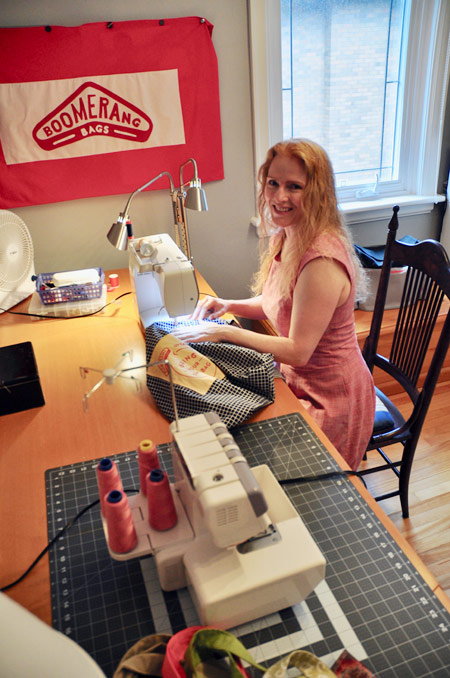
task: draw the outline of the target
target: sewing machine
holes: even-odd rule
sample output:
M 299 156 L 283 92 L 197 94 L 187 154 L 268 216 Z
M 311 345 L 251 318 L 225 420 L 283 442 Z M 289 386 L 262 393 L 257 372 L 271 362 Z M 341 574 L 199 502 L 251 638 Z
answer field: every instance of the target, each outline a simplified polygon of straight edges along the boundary
M 128 242 L 130 279 L 137 303 L 141 322 L 144 329 L 155 321 L 189 314 L 194 310 L 199 296 L 194 270 L 191 262 L 167 233 L 160 234 L 133 239 Z
M 171 487 L 178 518 L 177 524 L 171 529 L 159 532 L 151 528 L 148 522 L 147 498 L 141 493 L 129 499 L 138 540 L 136 547 L 128 553 L 117 554 L 110 550 L 111 557 L 122 560 L 153 554 L 162 588 L 168 591 L 188 586 L 202 623 L 227 629 L 301 602 L 325 576 L 325 560 L 292 504 L 267 466 L 249 467 L 230 433 L 214 412 L 181 419 L 171 424 L 174 482 Z M 107 526 L 104 521 L 105 534 L 108 541 Z

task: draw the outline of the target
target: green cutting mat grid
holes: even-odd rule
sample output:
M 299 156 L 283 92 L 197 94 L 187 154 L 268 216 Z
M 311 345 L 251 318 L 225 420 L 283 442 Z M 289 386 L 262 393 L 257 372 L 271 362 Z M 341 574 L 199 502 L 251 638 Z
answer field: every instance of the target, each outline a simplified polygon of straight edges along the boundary
M 304 602 L 233 629 L 257 660 L 268 665 L 294 649 L 309 650 L 331 665 L 345 647 L 380 678 L 448 678 L 450 674 L 450 616 L 349 481 L 338 479 L 284 487 L 327 560 L 326 578 Z M 119 562 L 108 556 L 98 505 L 83 516 L 50 553 L 50 567 L 53 625 L 85 648 L 110 677 L 127 649 L 143 636 L 156 632 L 174 633 L 186 626 L 200 623 L 187 589 L 168 593 L 160 589 L 152 558 Z M 245 425 L 231 432 L 251 465 L 267 464 L 279 479 L 324 473 L 338 468 L 326 449 L 299 415 L 294 414 L 258 423 Z M 98 460 L 46 471 L 48 530 L 50 539 L 80 510 L 97 498 L 96 469 Z M 136 488 L 138 481 L 137 454 L 110 454 L 118 465 L 125 488 Z M 171 474 L 169 444 L 158 447 L 163 466 Z

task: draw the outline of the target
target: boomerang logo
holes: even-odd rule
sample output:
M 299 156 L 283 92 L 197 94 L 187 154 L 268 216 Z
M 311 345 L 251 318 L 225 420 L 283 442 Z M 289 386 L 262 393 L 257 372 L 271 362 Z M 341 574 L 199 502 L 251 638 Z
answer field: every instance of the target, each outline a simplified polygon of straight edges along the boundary
M 142 143 L 148 140 L 153 128 L 153 124 L 150 118 L 138 108 L 107 89 L 93 82 L 86 82 L 35 126 L 33 130 L 33 137 L 36 142 L 43 150 L 50 151 L 65 145 L 75 143 L 83 139 L 95 136 L 107 136 L 134 141 Z

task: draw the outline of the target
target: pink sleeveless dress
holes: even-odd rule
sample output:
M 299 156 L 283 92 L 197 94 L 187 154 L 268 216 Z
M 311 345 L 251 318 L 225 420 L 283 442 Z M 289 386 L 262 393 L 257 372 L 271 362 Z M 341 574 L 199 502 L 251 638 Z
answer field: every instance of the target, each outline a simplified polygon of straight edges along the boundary
M 351 284 L 351 292 L 346 302 L 335 311 L 330 323 L 307 364 L 303 366 L 280 365 L 280 370 L 289 386 L 353 470 L 358 468 L 372 432 L 375 409 L 375 397 L 373 380 L 360 351 L 357 341 L 354 324 L 354 268 L 344 244 L 336 236 L 320 235 L 303 257 L 299 265 L 298 276 L 309 261 L 320 256 L 330 257 L 342 263 L 347 271 Z M 281 336 L 288 336 L 292 309 L 292 297 L 280 301 L 278 281 L 282 273 L 282 262 L 275 260 L 272 264 L 262 294 L 262 306 L 265 314 Z

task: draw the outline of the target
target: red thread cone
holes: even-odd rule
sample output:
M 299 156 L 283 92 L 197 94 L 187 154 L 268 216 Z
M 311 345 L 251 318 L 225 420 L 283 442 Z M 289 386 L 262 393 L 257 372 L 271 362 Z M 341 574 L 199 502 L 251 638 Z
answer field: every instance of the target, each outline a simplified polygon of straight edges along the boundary
M 114 461 L 108 458 L 103 458 L 97 466 L 97 481 L 99 492 L 101 511 L 103 516 L 106 517 L 105 508 L 105 503 L 106 497 L 109 493 L 111 491 L 115 489 L 122 491 L 123 487 L 118 468 Z
M 118 490 L 112 490 L 107 496 L 105 504 L 106 514 L 106 519 L 108 530 L 108 541 L 110 549 L 118 553 L 125 553 L 130 551 L 137 545 L 137 536 L 132 517 L 131 510 L 127 496 L 122 492 Z
M 150 526 L 154 529 L 160 531 L 166 530 L 172 528 L 177 522 L 177 516 L 173 498 L 168 478 L 166 473 L 160 469 L 153 469 L 147 477 L 147 494 L 149 521 Z
M 148 475 L 153 469 L 160 468 L 159 458 L 155 444 L 150 440 L 142 440 L 138 447 L 138 457 L 139 467 L 140 487 L 141 491 L 145 496 L 147 493 L 147 487 L 146 480 Z

